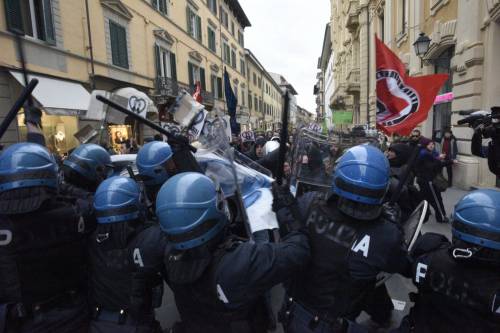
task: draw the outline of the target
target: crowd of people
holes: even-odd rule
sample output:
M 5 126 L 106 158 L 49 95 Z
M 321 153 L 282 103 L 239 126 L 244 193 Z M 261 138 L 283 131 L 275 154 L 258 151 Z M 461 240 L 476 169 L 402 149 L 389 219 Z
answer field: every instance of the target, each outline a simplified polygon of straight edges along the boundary
M 482 189 L 470 193 L 457 203 L 453 217 L 451 242 L 443 235 L 428 233 L 420 237 L 409 252 L 402 225 L 419 200 L 426 199 L 432 206 L 438 222 L 447 222 L 441 195 L 442 186 L 435 179 L 442 169 L 452 165 L 456 157 L 456 144 L 450 131 L 444 134 L 441 154 L 436 152 L 434 142 L 414 131 L 409 141 L 395 140 L 386 151 L 368 144 L 345 147 L 311 147 L 299 158 L 312 174 L 328 179 L 330 185 L 327 191 L 308 190 L 297 196 L 291 194 L 293 158 L 290 153 L 283 167 L 277 163 L 280 146 L 287 145 L 292 152 L 296 141 L 281 142 L 277 132 L 260 136 L 248 131 L 233 140 L 233 145 L 249 158 L 275 174 L 282 167 L 287 179 L 281 185 L 273 184 L 273 207 L 280 225 L 280 241 L 267 237 L 253 240 L 252 235 L 240 234 L 233 224 L 238 213 L 215 181 L 197 170 L 186 170 L 176 157 L 189 151 L 188 143 L 151 140 L 138 149 L 136 161 L 138 175 L 116 176 L 109 152 L 97 144 L 81 144 L 59 165 L 44 145 L 43 137 L 32 123 L 27 142 L 10 145 L 0 155 L 0 332 L 208 332 L 261 333 L 277 327 L 270 307 L 269 289 L 282 284 L 286 293 L 279 319 L 287 333 L 328 332 L 367 332 L 356 320 L 363 310 L 383 329 L 390 321 L 393 305 L 386 286 L 377 279 L 381 272 L 398 273 L 413 280 L 418 292 L 412 294 L 413 307 L 396 332 L 494 332 L 500 330 L 500 285 L 497 274 L 500 261 L 500 192 Z M 180 319 L 173 327 L 161 328 L 158 319 L 165 283 L 172 289 Z M 408 170 L 412 174 L 399 194 L 396 186 Z M 325 154 L 335 158 L 333 165 L 322 165 Z M 416 165 L 410 161 L 415 153 Z

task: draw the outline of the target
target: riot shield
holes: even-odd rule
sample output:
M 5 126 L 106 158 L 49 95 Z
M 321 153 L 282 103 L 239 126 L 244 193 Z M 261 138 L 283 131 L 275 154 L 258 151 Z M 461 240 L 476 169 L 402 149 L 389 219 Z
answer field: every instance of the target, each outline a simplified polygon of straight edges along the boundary
M 209 122 L 198 139 L 196 158 L 204 173 L 220 185 L 224 194 L 227 198 L 234 215 L 235 224 L 241 234 L 241 227 L 245 226 L 247 236 L 257 231 L 278 228 L 276 217 L 271 207 L 272 201 L 271 184 L 273 180 L 267 175 L 270 171 L 262 172 L 257 171 L 253 162 L 242 155 L 235 154 L 234 150 L 230 147 L 228 137 L 225 133 L 225 122 L 220 119 L 215 119 Z
M 336 157 L 336 153 L 335 145 L 328 136 L 306 129 L 302 129 L 298 133 L 294 147 L 291 155 L 292 159 L 292 184 L 296 189 L 296 196 L 299 196 L 306 192 L 313 191 L 319 191 L 323 192 L 327 191 L 331 188 L 332 180 L 333 167 Z
M 401 225 L 404 233 L 404 237 L 405 243 L 409 252 L 411 251 L 414 245 L 420 234 L 420 231 L 426 216 L 428 208 L 428 202 L 424 200 L 417 207 L 412 213 L 406 221 Z
M 417 207 L 412 213 L 406 221 L 401 224 L 401 228 L 403 232 L 404 242 L 408 253 L 411 251 L 416 241 L 420 235 L 421 228 L 425 219 L 427 213 L 428 207 L 428 202 L 424 200 Z M 383 272 L 378 275 L 376 285 L 379 286 L 392 277 L 392 274 L 387 273 Z

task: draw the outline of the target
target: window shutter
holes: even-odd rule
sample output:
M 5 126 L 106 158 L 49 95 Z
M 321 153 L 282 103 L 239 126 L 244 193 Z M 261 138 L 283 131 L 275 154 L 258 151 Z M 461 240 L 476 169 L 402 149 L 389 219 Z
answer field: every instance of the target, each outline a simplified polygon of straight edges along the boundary
M 160 0 L 152 0 L 152 5 L 156 10 L 158 7 L 158 1 Z
M 214 14 L 217 15 L 217 6 L 218 8 L 217 4 L 217 0 L 212 0 L 213 2 L 213 6 Z
M 11 31 L 17 30 L 24 33 L 22 18 L 20 0 L 5 0 L 5 12 L 7 24 L 7 29 Z
M 188 62 L 188 68 L 189 84 L 189 88 L 192 89 L 194 85 L 195 81 L 194 83 L 193 70 L 193 66 L 192 64 Z
M 155 50 L 155 57 L 156 69 L 156 73 L 157 77 L 161 77 L 162 75 L 161 67 L 160 54 L 160 48 L 159 46 L 155 44 L 154 48 Z
M 118 43 L 117 28 L 113 21 L 109 21 L 110 39 L 111 45 L 112 61 L 113 65 L 119 65 L 119 48 Z
M 190 6 L 186 7 L 187 26 L 187 30 L 188 34 L 192 35 L 193 33 L 191 23 L 191 11 L 189 7 Z
M 176 63 L 176 57 L 174 53 L 170 53 L 171 69 L 171 77 L 173 80 L 177 80 Z
M 118 32 L 119 38 L 120 62 L 122 67 L 127 68 L 129 67 L 128 60 L 127 40 L 126 39 L 126 31 L 124 27 L 119 26 Z
M 169 77 L 168 68 L 167 56 L 167 52 L 162 52 L 163 67 L 164 75 L 165 77 Z
M 222 99 L 222 78 L 217 77 L 217 81 L 218 93 L 218 98 L 221 99 Z
M 201 18 L 200 16 L 196 16 L 196 25 L 197 33 L 197 37 L 200 42 L 202 42 L 202 35 Z
M 47 43 L 54 45 L 56 44 L 54 28 L 53 21 L 52 11 L 51 0 L 43 0 L 43 7 L 45 40 Z
M 200 68 L 200 77 L 201 87 L 203 91 L 206 91 L 206 87 L 205 74 L 205 70 L 204 68 Z

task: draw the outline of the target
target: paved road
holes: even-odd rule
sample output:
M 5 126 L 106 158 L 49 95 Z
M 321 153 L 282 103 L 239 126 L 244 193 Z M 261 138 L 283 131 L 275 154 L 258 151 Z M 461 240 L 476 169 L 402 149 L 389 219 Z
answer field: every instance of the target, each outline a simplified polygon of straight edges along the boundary
M 411 306 L 408 296 L 408 293 L 415 290 L 411 281 L 400 276 L 396 275 L 386 282 L 391 298 L 396 302 L 395 307 L 399 309 L 394 311 L 391 328 L 398 327 L 401 320 L 408 312 Z M 166 291 L 164 296 L 163 305 L 157 312 L 157 317 L 164 328 L 170 327 L 179 317 L 176 308 L 172 293 L 167 286 Z M 445 207 L 448 217 L 453 211 L 453 207 L 467 192 L 454 188 L 449 188 L 443 195 L 443 200 Z M 437 223 L 433 215 L 423 227 L 423 232 L 435 232 L 443 234 L 451 239 L 451 231 L 450 224 L 445 224 Z M 272 290 L 272 300 L 275 311 L 277 312 L 281 304 L 283 297 L 283 291 L 281 287 L 277 287 Z M 365 314 L 362 314 L 357 320 L 370 326 L 370 322 Z M 279 328 L 274 332 L 279 333 L 283 332 L 282 327 L 277 327 Z M 381 331 L 387 331 L 387 328 Z

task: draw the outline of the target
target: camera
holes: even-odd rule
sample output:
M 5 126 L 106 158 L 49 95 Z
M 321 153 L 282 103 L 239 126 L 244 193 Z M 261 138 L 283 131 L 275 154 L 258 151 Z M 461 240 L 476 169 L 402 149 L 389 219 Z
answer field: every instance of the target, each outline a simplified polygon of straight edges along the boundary
M 474 129 L 474 134 L 471 141 L 471 148 L 472 154 L 479 157 L 488 158 L 488 164 L 491 172 L 500 177 L 500 107 L 492 107 L 491 112 L 470 110 L 458 112 L 461 115 L 466 115 L 467 117 L 458 121 L 456 125 L 465 125 L 465 124 Z M 482 139 L 491 139 L 487 147 L 482 147 Z

